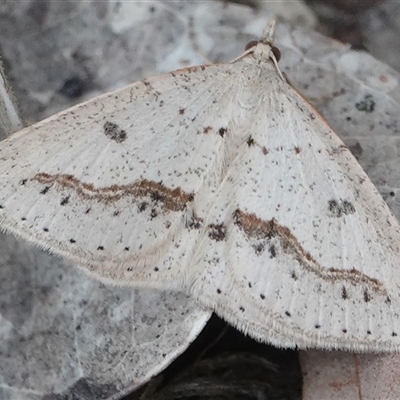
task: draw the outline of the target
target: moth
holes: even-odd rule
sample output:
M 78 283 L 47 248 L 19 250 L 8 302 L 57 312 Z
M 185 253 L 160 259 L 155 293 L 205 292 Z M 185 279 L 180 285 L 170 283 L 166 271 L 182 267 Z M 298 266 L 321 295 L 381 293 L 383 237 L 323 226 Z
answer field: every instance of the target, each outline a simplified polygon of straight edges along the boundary
M 231 63 L 189 67 L 142 81 L 78 105 L 18 132 L 0 144 L 0 227 L 70 261 L 107 284 L 182 290 L 193 296 L 202 307 L 212 310 L 242 331 L 257 339 L 282 347 L 337 349 L 368 352 L 398 351 L 400 347 L 400 226 L 379 193 L 348 149 L 317 112 L 290 84 L 279 70 L 277 53 L 273 45 L 274 26 L 272 22 L 266 27 L 261 38 Z

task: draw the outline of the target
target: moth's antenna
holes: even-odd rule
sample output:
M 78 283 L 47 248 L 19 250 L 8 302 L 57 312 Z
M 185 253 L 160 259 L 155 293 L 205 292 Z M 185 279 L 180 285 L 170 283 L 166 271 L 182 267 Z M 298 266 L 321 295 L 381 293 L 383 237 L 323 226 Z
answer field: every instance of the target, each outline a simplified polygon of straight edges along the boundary
M 276 23 L 276 21 L 274 20 L 270 20 L 266 25 L 260 38 L 260 41 L 267 44 L 273 44 L 275 35 Z

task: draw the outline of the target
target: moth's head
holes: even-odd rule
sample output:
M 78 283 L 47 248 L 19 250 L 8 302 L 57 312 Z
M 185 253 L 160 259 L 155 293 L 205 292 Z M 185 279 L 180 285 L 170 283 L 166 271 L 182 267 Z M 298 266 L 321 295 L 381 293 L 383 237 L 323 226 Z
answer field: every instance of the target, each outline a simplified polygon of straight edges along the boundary
M 275 30 L 275 21 L 271 19 L 267 24 L 259 40 L 250 42 L 246 45 L 245 52 L 241 56 L 231 62 L 233 63 L 240 60 L 246 59 L 250 54 L 251 58 L 246 60 L 255 60 L 260 66 L 264 63 L 268 63 L 272 62 L 275 67 L 277 72 L 282 79 L 282 80 L 286 81 L 282 73 L 279 68 L 278 63 L 281 57 L 281 54 L 278 48 L 273 44 L 274 40 Z
M 281 53 L 279 49 L 270 42 L 267 42 L 263 40 L 253 40 L 255 41 L 251 41 L 246 45 L 245 49 L 246 53 L 250 51 L 252 48 L 254 53 L 257 58 L 271 58 L 271 52 L 273 57 L 274 57 L 276 62 L 280 62 L 279 61 L 281 57 Z
M 278 48 L 273 45 L 275 34 L 276 24 L 276 20 L 269 20 L 266 25 L 259 40 L 257 41 L 252 41 L 247 44 L 245 54 L 253 53 L 254 57 L 260 61 L 267 61 L 271 59 L 279 71 L 277 63 L 280 61 L 281 54 Z

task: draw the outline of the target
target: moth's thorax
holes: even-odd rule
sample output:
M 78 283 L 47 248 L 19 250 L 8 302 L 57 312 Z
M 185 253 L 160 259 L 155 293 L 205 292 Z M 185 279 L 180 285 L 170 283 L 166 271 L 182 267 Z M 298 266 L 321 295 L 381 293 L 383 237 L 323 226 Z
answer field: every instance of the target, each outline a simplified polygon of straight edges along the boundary
M 236 70 L 235 73 L 237 85 L 234 86 L 234 93 L 233 97 L 237 100 L 233 103 L 238 107 L 235 113 L 238 121 L 240 115 L 244 120 L 244 125 L 249 123 L 246 121 L 254 119 L 247 114 L 255 112 L 258 114 L 265 106 L 270 109 L 274 109 L 274 104 L 280 104 L 279 98 L 285 95 L 286 84 L 282 81 L 277 73 L 275 64 L 272 58 L 267 58 L 268 50 L 272 53 L 270 46 L 262 45 L 262 52 L 254 52 L 248 54 L 233 65 Z M 245 125 L 241 131 L 246 132 Z M 262 60 L 258 57 L 265 57 Z
M 265 84 L 269 80 L 278 81 L 276 80 L 286 81 L 283 77 L 278 64 L 280 57 L 280 50 L 267 41 L 258 41 L 255 45 L 251 47 L 241 56 L 232 63 L 232 65 L 238 64 L 243 66 L 242 74 L 249 82 L 251 81 L 257 86 Z M 256 82 L 261 78 L 262 82 Z

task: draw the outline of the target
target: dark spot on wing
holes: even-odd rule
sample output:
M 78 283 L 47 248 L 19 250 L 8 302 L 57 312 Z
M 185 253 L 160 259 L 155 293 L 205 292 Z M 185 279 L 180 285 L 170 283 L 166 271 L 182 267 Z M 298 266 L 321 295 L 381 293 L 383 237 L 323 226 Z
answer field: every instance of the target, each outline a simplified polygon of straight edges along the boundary
M 227 128 L 220 128 L 218 131 L 219 135 L 222 137 L 224 137 L 227 132 Z
M 120 129 L 118 125 L 114 123 L 107 121 L 104 124 L 104 133 L 109 139 L 113 140 L 118 143 L 120 143 L 126 140 L 127 136 L 126 131 Z
M 356 213 L 355 212 L 355 208 L 354 205 L 350 202 L 346 200 L 345 199 L 342 203 L 342 205 L 343 213 L 347 215 Z
M 266 155 L 268 154 L 268 149 L 264 146 L 263 145 L 262 150 L 263 154 Z
M 210 238 L 216 241 L 221 241 L 225 239 L 226 235 L 226 229 L 225 225 L 221 223 L 222 224 L 210 224 L 209 227 L 209 234 L 208 234 Z
M 44 195 L 45 194 L 49 191 L 50 187 L 51 186 L 45 186 L 43 190 L 39 192 L 41 193 L 40 194 Z
M 203 220 L 204 219 L 193 216 L 192 217 L 191 219 L 187 221 L 187 228 L 190 229 L 194 229 L 196 230 L 201 228 L 203 224 Z
M 253 248 L 254 250 L 256 255 L 261 255 L 263 252 L 265 248 L 266 247 L 262 244 L 264 243 L 258 243 L 254 245 L 253 244 Z
M 152 208 L 150 214 L 151 219 L 153 219 L 157 217 L 158 215 L 158 213 L 156 209 L 154 208 Z
M 331 216 L 336 217 L 338 218 L 344 216 L 342 215 L 347 215 L 355 213 L 355 208 L 353 204 L 350 201 L 346 200 L 339 201 L 339 202 L 333 199 L 328 201 L 328 208 L 331 215 Z
M 254 140 L 250 135 L 247 141 L 247 145 L 250 147 L 254 145 L 255 144 Z
M 63 198 L 60 203 L 61 206 L 67 205 L 69 201 L 70 197 L 71 196 L 67 196 Z
M 142 212 L 146 210 L 149 204 L 148 203 L 143 201 L 144 202 L 140 202 L 138 205 L 139 212 Z
M 158 191 L 151 191 L 150 193 L 150 197 L 152 201 L 157 202 L 162 202 L 164 198 L 164 194 Z

